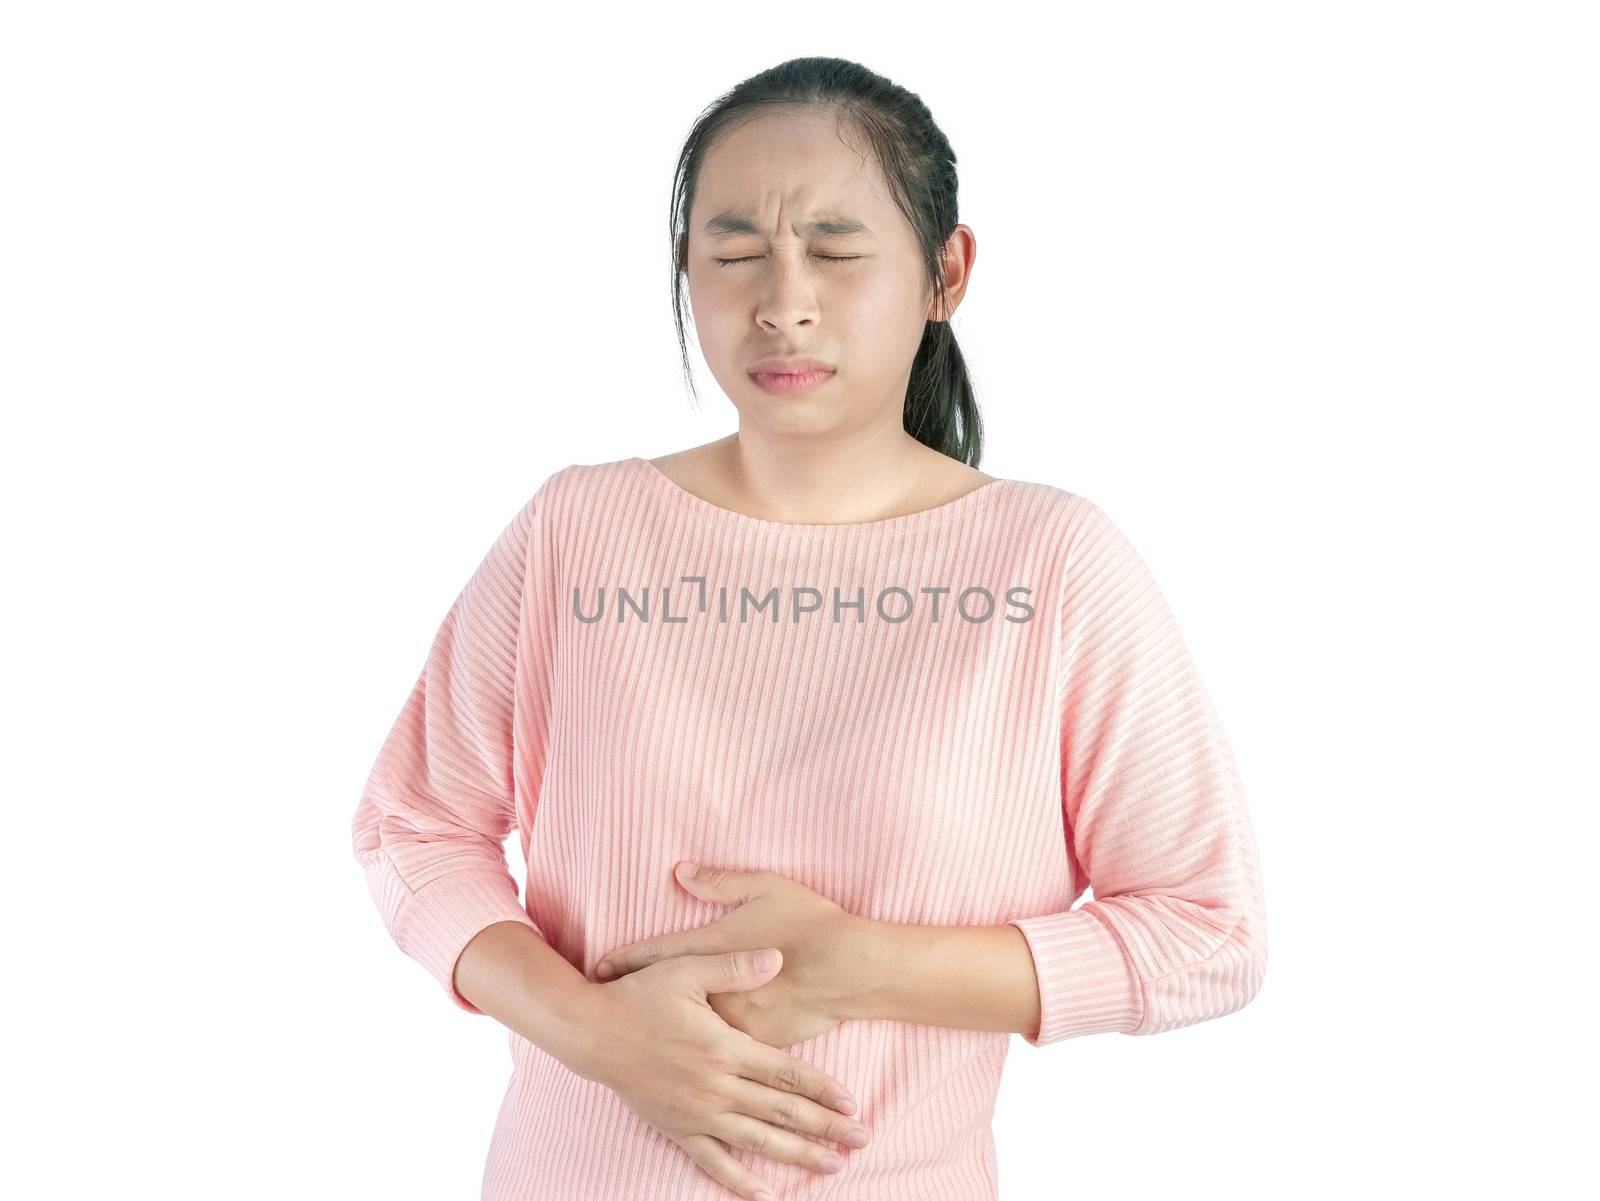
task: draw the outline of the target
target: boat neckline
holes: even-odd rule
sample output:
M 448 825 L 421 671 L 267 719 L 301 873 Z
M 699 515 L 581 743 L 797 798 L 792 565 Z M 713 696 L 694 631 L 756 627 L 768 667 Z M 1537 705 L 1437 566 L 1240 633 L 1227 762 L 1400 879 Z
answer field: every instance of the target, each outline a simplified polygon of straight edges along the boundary
M 922 510 L 859 522 L 787 522 L 758 517 L 716 504 L 690 491 L 674 481 L 650 461 L 639 455 L 628 460 L 654 481 L 659 489 L 676 498 L 682 506 L 706 513 L 725 522 L 764 529 L 803 532 L 853 530 L 868 531 L 925 525 L 949 518 L 975 506 L 1001 490 L 1000 486 L 1011 482 L 1003 477 L 996 477 L 952 499 Z

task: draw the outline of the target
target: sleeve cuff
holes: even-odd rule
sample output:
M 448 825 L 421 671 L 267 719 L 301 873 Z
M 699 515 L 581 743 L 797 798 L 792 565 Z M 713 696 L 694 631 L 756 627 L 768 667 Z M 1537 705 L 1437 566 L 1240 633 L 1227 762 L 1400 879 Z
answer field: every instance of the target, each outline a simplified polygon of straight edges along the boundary
M 1086 906 L 1071 910 L 1009 920 L 1024 934 L 1032 955 L 1039 986 L 1041 1017 L 1038 1032 L 1022 1036 L 1032 1046 L 1043 1046 L 1071 1037 L 1104 1032 L 1134 1033 L 1144 1016 L 1141 986 L 1119 942 L 1107 924 Z
M 424 966 L 456 1005 L 470 1013 L 481 1015 L 482 1011 L 465 999 L 454 986 L 454 968 L 465 946 L 482 930 L 501 921 L 519 921 L 543 936 L 522 905 L 514 879 L 505 871 L 457 871 L 437 878 L 407 897 L 401 910 L 396 939 L 402 950 Z

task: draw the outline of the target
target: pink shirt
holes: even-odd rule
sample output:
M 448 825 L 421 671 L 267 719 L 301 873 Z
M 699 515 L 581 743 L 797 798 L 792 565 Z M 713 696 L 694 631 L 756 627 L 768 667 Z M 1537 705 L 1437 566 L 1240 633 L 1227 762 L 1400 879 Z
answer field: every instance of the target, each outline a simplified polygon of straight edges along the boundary
M 503 919 L 525 922 L 593 981 L 598 958 L 622 943 L 708 924 L 728 910 L 693 898 L 670 876 L 677 860 L 788 875 L 858 915 L 898 923 L 1017 926 L 1032 951 L 1043 1014 L 1033 1047 L 1100 1032 L 1149 1035 L 1229 1014 L 1253 998 L 1266 970 L 1264 907 L 1255 842 L 1231 749 L 1162 593 L 1134 548 L 1094 503 L 1054 486 L 1001 478 L 931 510 L 859 524 L 782 524 L 723 509 L 684 490 L 641 457 L 557 470 L 508 524 L 452 606 L 367 782 L 353 821 L 354 848 L 388 932 L 467 1012 L 478 1013 L 451 985 L 456 958 L 475 933 Z M 1000 1195 L 991 1120 L 1010 1035 L 882 1020 L 852 1020 L 786 1050 L 841 1081 L 873 1139 L 831 1176 L 733 1149 L 788 1201 L 992 1201 Z M 513 1070 L 487 1155 L 485 1201 L 724 1201 L 733 1195 L 602 1085 L 581 1078 L 517 1033 L 508 1031 Z M 520 899 L 502 844 L 517 829 L 529 874 Z

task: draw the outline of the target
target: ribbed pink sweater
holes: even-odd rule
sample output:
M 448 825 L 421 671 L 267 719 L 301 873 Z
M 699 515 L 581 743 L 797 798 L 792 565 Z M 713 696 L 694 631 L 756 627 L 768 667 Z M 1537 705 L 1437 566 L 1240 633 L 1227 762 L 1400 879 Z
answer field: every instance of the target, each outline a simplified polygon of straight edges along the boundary
M 468 1012 L 479 1013 L 452 988 L 454 962 L 475 933 L 504 919 L 527 923 L 592 981 L 599 957 L 623 943 L 708 924 L 728 910 L 692 897 L 670 875 L 677 860 L 788 875 L 858 915 L 898 923 L 1017 926 L 1031 948 L 1043 1016 L 1032 1046 L 1098 1032 L 1153 1034 L 1234 1012 L 1255 995 L 1266 967 L 1264 909 L 1255 842 L 1232 752 L 1164 597 L 1135 549 L 1092 502 L 1054 486 L 1001 478 L 931 510 L 859 524 L 781 524 L 724 509 L 685 490 L 642 458 L 568 466 L 549 476 L 501 534 L 452 606 L 366 785 L 353 822 L 354 849 L 389 933 Z M 848 1201 L 992 1201 L 1000 1195 L 991 1123 L 1009 1035 L 882 1020 L 851 1020 L 787 1050 L 850 1088 L 873 1140 L 830 1175 L 732 1150 L 774 1185 L 777 1197 Z M 513 1070 L 489 1148 L 481 1196 L 488 1201 L 721 1201 L 734 1195 L 616 1097 L 510 1031 Z M 516 828 L 529 871 L 522 900 L 507 867 L 502 839 Z M 1070 908 L 1092 882 L 1095 899 Z

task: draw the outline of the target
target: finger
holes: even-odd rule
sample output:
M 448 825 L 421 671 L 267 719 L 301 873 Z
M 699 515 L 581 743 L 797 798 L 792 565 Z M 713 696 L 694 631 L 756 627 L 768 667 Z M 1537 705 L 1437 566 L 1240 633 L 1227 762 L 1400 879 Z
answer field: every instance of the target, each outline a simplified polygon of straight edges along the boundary
M 870 1132 L 860 1123 L 806 1097 L 772 1088 L 738 1076 L 728 1084 L 735 1111 L 789 1130 L 857 1148 L 864 1146 L 870 1141 Z
M 731 1155 L 720 1140 L 709 1135 L 689 1135 L 678 1140 L 690 1157 L 712 1178 L 740 1196 L 754 1200 L 764 1191 L 769 1198 L 773 1196 L 770 1185 Z
M 616 975 L 623 975 L 664 959 L 680 955 L 715 953 L 721 948 L 706 949 L 693 943 L 690 937 L 695 931 L 671 933 L 620 947 L 609 952 L 596 963 L 596 975 L 603 979 Z
M 768 1087 L 807 1098 L 826 1108 L 835 1110 L 847 1116 L 856 1112 L 857 1106 L 850 1094 L 841 1084 L 804 1061 L 786 1054 L 752 1038 L 748 1044 L 748 1056 L 736 1071 L 736 1075 Z
M 603 978 L 613 975 L 623 975 L 649 965 L 662 959 L 690 955 L 714 955 L 722 953 L 726 948 L 715 922 L 710 925 L 661 935 L 651 939 L 623 945 L 605 954 L 596 964 L 596 974 Z
M 753 950 L 742 950 L 710 955 L 680 957 L 673 962 L 680 974 L 678 978 L 696 1000 L 706 1004 L 705 998 L 712 993 L 749 990 L 765 984 L 781 969 L 782 953 L 774 947 Z M 757 960 L 762 956 L 770 956 L 770 962 L 765 967 Z
M 739 1112 L 726 1112 L 717 1119 L 715 1133 L 728 1144 L 777 1162 L 795 1164 L 823 1174 L 837 1173 L 844 1165 L 844 1157 L 836 1150 L 810 1141 L 793 1132 Z
M 764 871 L 738 871 L 695 864 L 685 860 L 677 865 L 674 874 L 687 891 L 698 898 L 727 906 L 739 906 L 769 890 L 771 874 Z

